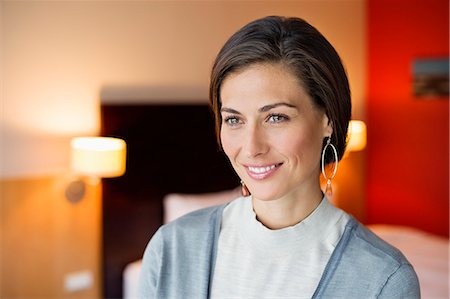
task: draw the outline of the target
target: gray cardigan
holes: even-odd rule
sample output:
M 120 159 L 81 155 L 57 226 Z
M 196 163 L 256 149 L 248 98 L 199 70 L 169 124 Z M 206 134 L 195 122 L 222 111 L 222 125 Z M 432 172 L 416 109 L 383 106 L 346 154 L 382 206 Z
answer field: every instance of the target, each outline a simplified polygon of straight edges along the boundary
M 193 212 L 161 227 L 152 238 L 144 253 L 139 290 L 141 298 L 193 298 L 197 299 L 208 298 L 213 277 L 222 213 L 226 204 Z M 419 282 L 413 268 L 400 251 L 383 241 L 351 217 L 342 236 L 331 257 L 325 269 L 313 298 L 344 298 L 348 299 L 377 298 L 420 298 Z

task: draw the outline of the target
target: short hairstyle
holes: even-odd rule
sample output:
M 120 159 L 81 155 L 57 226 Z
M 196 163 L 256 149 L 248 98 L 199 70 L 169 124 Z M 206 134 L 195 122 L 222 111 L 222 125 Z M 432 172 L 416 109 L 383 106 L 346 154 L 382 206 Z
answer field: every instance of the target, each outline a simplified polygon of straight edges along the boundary
M 334 48 L 318 30 L 302 19 L 294 17 L 269 16 L 251 22 L 243 27 L 231 36 L 219 52 L 214 62 L 211 74 L 209 95 L 211 107 L 214 113 L 217 138 L 219 146 L 221 146 L 220 136 L 221 124 L 221 86 L 225 78 L 232 73 L 258 63 L 282 63 L 298 78 L 300 83 L 311 98 L 315 107 L 323 110 L 329 119 L 333 128 L 333 133 L 330 140 L 337 148 L 339 159 L 341 159 L 345 150 L 348 124 L 351 117 L 351 101 L 350 90 L 346 73 L 344 67 L 338 54 Z M 324 160 L 327 164 L 333 161 L 332 154 Z

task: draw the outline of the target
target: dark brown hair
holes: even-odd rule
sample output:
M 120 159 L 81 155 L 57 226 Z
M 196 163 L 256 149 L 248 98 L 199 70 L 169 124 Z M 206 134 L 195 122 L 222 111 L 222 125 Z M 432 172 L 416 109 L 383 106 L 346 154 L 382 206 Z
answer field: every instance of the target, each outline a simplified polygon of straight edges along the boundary
M 210 103 L 215 117 L 216 133 L 220 146 L 221 112 L 221 100 L 220 96 L 221 86 L 225 78 L 232 73 L 258 63 L 281 63 L 286 66 L 296 75 L 303 87 L 312 99 L 315 106 L 325 112 L 331 122 L 333 129 L 331 140 L 338 150 L 339 159 L 341 159 L 346 147 L 347 128 L 351 115 L 351 102 L 350 91 L 347 76 L 339 55 L 333 47 L 318 30 L 302 19 L 270 16 L 249 23 L 232 35 L 222 48 L 217 56 L 212 69 L 210 83 Z M 326 159 L 327 164 L 335 159 L 331 157 Z

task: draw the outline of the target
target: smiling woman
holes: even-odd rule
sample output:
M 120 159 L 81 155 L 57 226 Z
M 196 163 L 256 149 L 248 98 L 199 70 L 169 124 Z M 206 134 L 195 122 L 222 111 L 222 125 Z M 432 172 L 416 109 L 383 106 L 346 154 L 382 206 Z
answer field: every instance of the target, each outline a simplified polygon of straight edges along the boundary
M 346 146 L 346 138 L 351 109 L 350 95 L 347 77 L 338 54 L 321 33 L 301 18 L 267 17 L 250 23 L 231 36 L 217 56 L 211 73 L 210 100 L 216 119 L 216 128 L 219 144 L 251 195 L 240 197 L 228 204 L 194 212 L 164 226 L 153 236 L 144 255 L 140 285 L 141 298 L 420 298 L 417 277 L 411 265 L 398 250 L 377 237 L 351 216 L 330 204 L 320 188 L 321 165 L 338 162 L 342 157 Z

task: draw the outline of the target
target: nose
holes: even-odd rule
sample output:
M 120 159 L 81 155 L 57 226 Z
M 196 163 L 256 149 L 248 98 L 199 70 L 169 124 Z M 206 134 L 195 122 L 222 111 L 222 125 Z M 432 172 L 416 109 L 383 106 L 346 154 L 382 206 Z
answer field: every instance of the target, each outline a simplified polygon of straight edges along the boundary
M 265 154 L 269 149 L 267 137 L 263 128 L 256 124 L 253 126 L 249 126 L 246 133 L 245 138 L 243 149 L 247 157 L 251 158 L 259 156 Z

